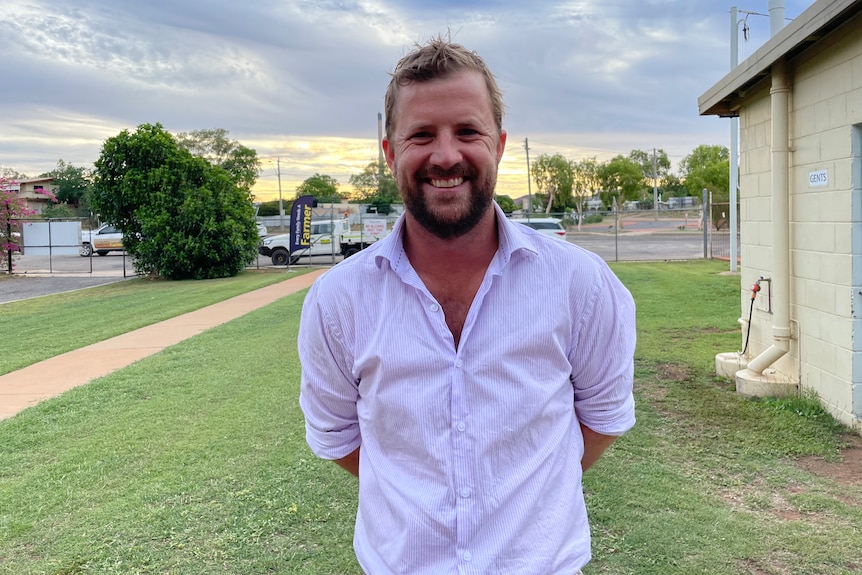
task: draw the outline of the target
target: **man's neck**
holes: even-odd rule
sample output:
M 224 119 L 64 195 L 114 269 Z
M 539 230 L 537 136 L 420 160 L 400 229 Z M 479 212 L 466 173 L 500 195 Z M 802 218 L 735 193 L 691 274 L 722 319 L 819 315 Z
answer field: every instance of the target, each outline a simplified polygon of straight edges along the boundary
M 454 274 L 473 271 L 479 268 L 485 269 L 496 252 L 498 245 L 498 235 L 496 213 L 492 208 L 474 228 L 462 236 L 444 239 L 433 234 L 420 225 L 410 214 L 406 214 L 403 239 L 405 251 L 412 265 L 419 273 L 426 272 L 434 274 L 448 272 Z

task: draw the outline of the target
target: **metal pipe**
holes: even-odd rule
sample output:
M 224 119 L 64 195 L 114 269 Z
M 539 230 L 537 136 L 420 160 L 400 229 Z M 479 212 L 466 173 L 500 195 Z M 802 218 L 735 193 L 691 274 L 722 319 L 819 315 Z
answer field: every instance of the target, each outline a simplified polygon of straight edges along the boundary
M 785 24 L 785 0 L 769 0 L 768 9 L 770 20 L 770 36 L 773 36 L 783 28 Z
M 786 81 L 785 61 L 778 61 L 772 68 L 771 106 L 772 128 L 772 197 L 773 261 L 772 290 L 774 294 L 773 321 L 773 345 L 748 364 L 748 370 L 761 375 L 763 370 L 773 364 L 789 351 L 790 330 L 790 316 L 789 195 L 789 130 L 788 126 L 789 90 Z

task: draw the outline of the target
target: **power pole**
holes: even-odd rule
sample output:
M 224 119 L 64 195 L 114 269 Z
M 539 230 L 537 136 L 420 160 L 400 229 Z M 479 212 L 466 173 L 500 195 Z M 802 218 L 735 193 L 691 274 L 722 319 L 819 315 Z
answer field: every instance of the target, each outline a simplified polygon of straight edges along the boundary
M 280 228 L 280 232 L 284 233 L 284 215 L 282 195 L 281 181 L 280 170 L 280 157 L 277 157 L 277 172 L 278 180 L 279 202 Z
M 653 194 L 654 216 L 654 221 L 658 221 L 658 211 L 657 188 L 657 167 L 656 150 L 654 147 L 653 152 Z
M 378 195 L 381 191 L 382 181 L 384 170 L 384 158 L 382 145 L 383 133 L 383 122 L 382 113 L 378 112 L 377 118 L 378 130 Z
M 532 204 L 531 183 L 530 166 L 529 151 L 528 138 L 525 138 L 525 146 L 527 165 L 528 191 L 528 221 L 530 215 L 532 211 Z

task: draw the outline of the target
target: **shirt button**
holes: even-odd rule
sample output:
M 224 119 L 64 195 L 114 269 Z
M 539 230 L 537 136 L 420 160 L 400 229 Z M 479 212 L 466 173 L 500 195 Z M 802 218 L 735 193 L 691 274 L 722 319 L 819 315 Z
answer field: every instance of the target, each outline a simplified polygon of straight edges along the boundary
M 461 359 L 457 359 L 455 363 L 455 367 L 460 369 L 462 367 L 463 363 Z
M 431 304 L 430 309 L 432 312 L 436 312 L 439 311 L 440 308 L 439 308 L 438 304 L 434 303 L 436 304 Z
M 461 490 L 461 497 L 464 498 L 469 498 L 471 494 L 471 490 L 467 488 L 465 488 Z
M 463 554 L 463 557 L 464 561 L 469 562 L 472 560 L 472 555 L 469 551 L 465 551 Z
M 461 432 L 465 431 L 466 427 L 465 423 L 461 422 L 460 421 L 457 425 L 457 430 Z

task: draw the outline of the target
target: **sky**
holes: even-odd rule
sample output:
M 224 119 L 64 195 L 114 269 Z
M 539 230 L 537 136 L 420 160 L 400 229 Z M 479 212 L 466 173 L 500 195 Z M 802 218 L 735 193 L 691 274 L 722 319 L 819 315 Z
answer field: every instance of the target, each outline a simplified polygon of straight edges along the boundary
M 480 54 L 495 75 L 507 105 L 503 125 L 509 136 L 498 180 L 498 193 L 518 197 L 528 193 L 527 162 L 543 154 L 561 154 L 574 161 L 590 157 L 603 161 L 632 150 L 664 149 L 675 166 L 699 144 L 729 145 L 730 120 L 698 116 L 697 98 L 730 71 L 731 6 L 738 6 L 739 62 L 743 61 L 770 37 L 767 0 L 243 0 L 2 0 L 0 19 L 0 164 L 33 178 L 56 167 L 58 160 L 91 169 L 106 139 L 145 123 L 160 123 L 171 133 L 223 127 L 237 141 L 258 151 L 263 170 L 252 193 L 261 201 L 294 197 L 297 185 L 317 172 L 336 178 L 343 193 L 351 190 L 347 179 L 378 157 L 377 114 L 383 112 L 383 96 L 395 63 L 415 45 L 442 34 Z M 814 0 L 785 0 L 787 20 L 799 16 Z

